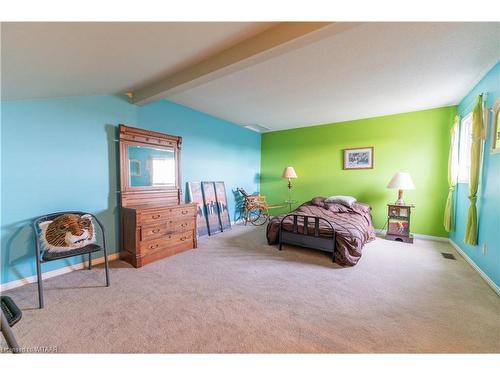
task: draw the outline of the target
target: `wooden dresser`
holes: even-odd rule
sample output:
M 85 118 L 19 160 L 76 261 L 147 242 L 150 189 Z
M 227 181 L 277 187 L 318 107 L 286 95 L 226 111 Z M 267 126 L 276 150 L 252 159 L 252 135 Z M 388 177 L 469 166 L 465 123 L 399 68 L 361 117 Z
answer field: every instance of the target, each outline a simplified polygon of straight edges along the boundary
M 122 208 L 123 230 L 123 247 L 122 258 L 136 267 L 140 267 L 155 260 L 197 247 L 196 234 L 196 204 L 183 204 L 172 206 L 160 206 L 126 207 Z
M 181 137 L 173 136 L 120 125 L 121 200 L 121 222 L 122 244 L 121 258 L 136 267 L 141 267 L 156 260 L 187 250 L 197 248 L 196 227 L 196 203 L 182 204 L 182 192 L 180 188 L 180 163 Z

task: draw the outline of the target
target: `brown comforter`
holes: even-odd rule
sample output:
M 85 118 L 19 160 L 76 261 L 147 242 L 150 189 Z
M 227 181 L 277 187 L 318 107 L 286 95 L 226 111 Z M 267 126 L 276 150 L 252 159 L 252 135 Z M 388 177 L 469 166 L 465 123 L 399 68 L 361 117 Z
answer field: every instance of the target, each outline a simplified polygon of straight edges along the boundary
M 336 203 L 326 203 L 322 197 L 318 197 L 301 205 L 294 213 L 305 215 L 316 216 L 322 217 L 331 223 L 336 233 L 335 262 L 343 266 L 353 266 L 358 262 L 361 256 L 364 244 L 375 239 L 375 234 L 370 213 L 371 209 L 368 205 L 360 203 L 354 203 L 351 207 Z M 272 218 L 267 227 L 267 239 L 269 244 L 276 244 L 278 241 L 280 222 L 284 215 Z M 320 234 L 331 235 L 331 228 L 324 222 L 320 220 Z M 292 230 L 293 222 L 293 218 L 291 216 L 284 221 L 284 230 Z M 308 231 L 315 231 L 311 226 L 315 224 L 309 221 Z M 303 225 L 299 229 L 300 233 L 303 229 Z M 299 219 L 299 226 L 302 224 Z

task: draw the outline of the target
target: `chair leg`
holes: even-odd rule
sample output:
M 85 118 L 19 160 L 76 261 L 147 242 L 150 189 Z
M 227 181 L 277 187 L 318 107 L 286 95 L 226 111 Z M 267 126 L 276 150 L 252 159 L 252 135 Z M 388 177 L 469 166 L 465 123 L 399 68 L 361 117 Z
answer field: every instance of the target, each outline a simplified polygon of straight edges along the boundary
M 41 264 L 39 254 L 37 250 L 37 282 L 38 286 L 39 306 L 40 310 L 44 307 L 43 288 L 43 281 L 41 269 Z
M 106 287 L 108 287 L 110 286 L 109 273 L 109 269 L 107 253 L 106 249 L 104 249 L 105 267 L 106 283 Z
M 2 333 L 8 346 L 12 351 L 15 354 L 19 352 L 19 346 L 12 331 L 4 314 L 3 311 L 0 311 L 1 317 L 1 325 L 0 323 Z
M 91 253 L 89 253 L 88 256 L 88 264 L 89 262 L 88 269 L 91 270 L 92 268 L 92 260 Z

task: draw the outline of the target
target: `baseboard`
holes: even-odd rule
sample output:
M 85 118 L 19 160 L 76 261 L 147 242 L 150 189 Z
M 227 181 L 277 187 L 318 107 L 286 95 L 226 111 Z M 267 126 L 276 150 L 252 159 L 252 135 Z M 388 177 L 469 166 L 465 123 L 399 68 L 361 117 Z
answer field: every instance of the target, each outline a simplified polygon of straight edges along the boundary
M 433 236 L 429 235 L 419 234 L 413 234 L 414 238 L 418 239 L 435 241 L 442 242 L 448 242 L 448 238 L 446 237 Z
M 428 240 L 442 242 L 448 242 L 448 238 L 446 237 L 433 236 L 429 235 L 414 233 L 412 233 L 413 237 L 417 239 Z M 375 229 L 376 234 L 384 235 L 386 234 L 386 230 L 379 229 Z
M 50 271 L 44 272 L 42 274 L 42 278 L 43 280 L 47 279 L 68 273 L 73 271 L 83 269 L 88 266 L 88 261 L 84 261 L 77 264 L 67 266 Z M 28 284 L 33 283 L 37 281 L 36 275 L 12 281 L 0 285 L 1 292 L 12 289 Z M 92 259 L 92 265 L 96 265 L 104 263 L 104 257 Z M 114 253 L 109 255 L 108 256 L 108 261 L 119 259 L 119 253 Z
M 500 287 L 483 272 L 467 254 L 451 239 L 448 239 L 449 242 L 454 248 L 475 271 L 477 271 L 483 280 L 500 296 Z

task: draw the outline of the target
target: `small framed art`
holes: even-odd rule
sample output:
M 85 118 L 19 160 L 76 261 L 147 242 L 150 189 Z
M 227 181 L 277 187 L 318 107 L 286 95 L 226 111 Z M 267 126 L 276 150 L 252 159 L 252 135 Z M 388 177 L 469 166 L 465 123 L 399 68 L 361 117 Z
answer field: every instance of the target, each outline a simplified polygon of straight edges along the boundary
M 364 147 L 362 148 L 356 148 L 344 149 L 343 152 L 344 154 L 343 169 L 347 170 L 350 169 L 372 169 L 373 165 L 374 147 Z
M 129 160 L 130 166 L 129 168 L 130 172 L 130 176 L 141 176 L 141 164 L 140 160 L 139 160 L 131 159 L 133 160 Z

